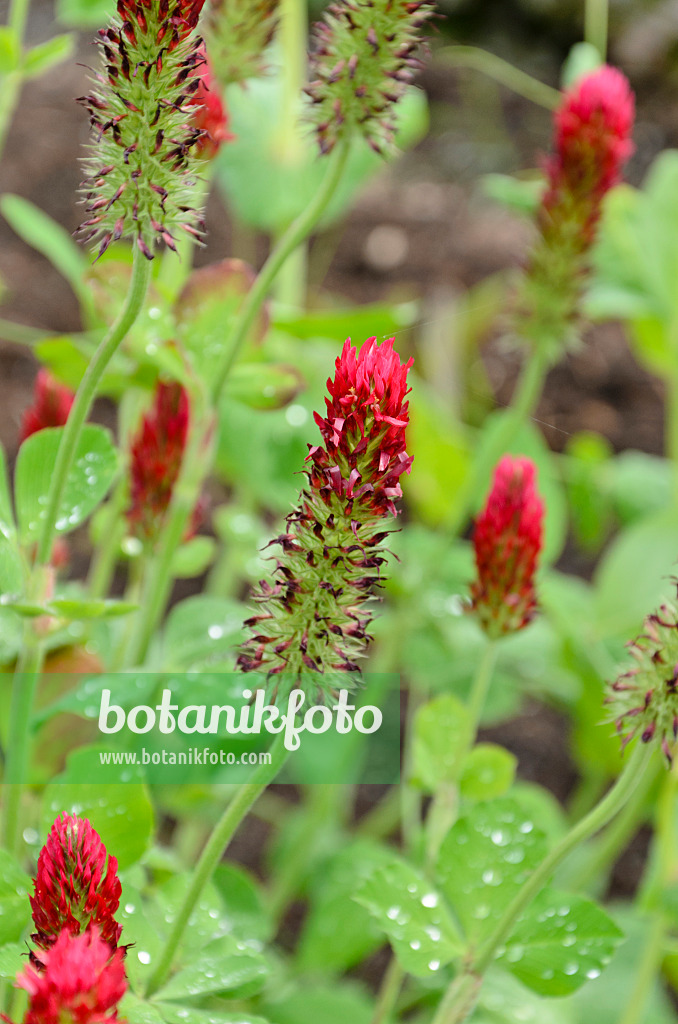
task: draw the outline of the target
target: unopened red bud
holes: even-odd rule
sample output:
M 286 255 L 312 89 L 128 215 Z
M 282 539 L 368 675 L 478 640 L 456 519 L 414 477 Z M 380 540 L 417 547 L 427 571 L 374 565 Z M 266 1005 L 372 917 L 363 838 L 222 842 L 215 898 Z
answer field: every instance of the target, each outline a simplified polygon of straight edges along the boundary
M 536 611 L 535 572 L 542 545 L 544 505 L 536 490 L 536 468 L 529 458 L 507 456 L 502 458 L 496 468 L 491 489 L 484 508 L 476 520 L 473 537 L 477 575 L 471 587 L 472 607 L 480 623 L 489 636 L 495 637 L 522 629 L 531 621 Z

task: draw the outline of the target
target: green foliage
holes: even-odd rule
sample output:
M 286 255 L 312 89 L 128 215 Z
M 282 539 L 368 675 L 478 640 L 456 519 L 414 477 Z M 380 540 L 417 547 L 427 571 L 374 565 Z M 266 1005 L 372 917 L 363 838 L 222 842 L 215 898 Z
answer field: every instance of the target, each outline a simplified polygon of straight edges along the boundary
M 68 533 L 84 522 L 106 495 L 115 474 L 118 463 L 117 454 L 108 431 L 100 426 L 88 424 L 83 428 L 76 451 L 72 467 L 68 475 L 55 526 L 56 532 L 62 534 Z M 15 498 L 20 535 L 23 542 L 27 543 L 36 539 L 47 513 L 46 500 L 63 428 L 47 428 L 32 435 L 22 444 L 17 460 L 15 475 Z
M 415 975 L 429 977 L 462 951 L 461 939 L 453 919 L 440 894 L 424 876 L 404 861 L 394 858 L 390 863 L 378 867 L 368 880 L 361 885 L 355 895 L 355 899 L 368 909 L 388 937 L 404 969 Z
M 500 958 L 522 982 L 537 993 L 548 996 L 563 996 L 575 991 L 589 980 L 598 979 L 623 937 L 623 933 L 606 913 L 591 901 L 546 889 L 536 899 L 517 924 Z
M 5 850 L 0 850 L 0 947 L 16 942 L 20 937 L 30 918 L 30 908 L 27 901 L 30 884 L 30 879 L 12 857 Z M 3 966 L 7 964 L 7 955 L 11 964 L 14 958 L 14 951 L 13 947 L 3 955 Z

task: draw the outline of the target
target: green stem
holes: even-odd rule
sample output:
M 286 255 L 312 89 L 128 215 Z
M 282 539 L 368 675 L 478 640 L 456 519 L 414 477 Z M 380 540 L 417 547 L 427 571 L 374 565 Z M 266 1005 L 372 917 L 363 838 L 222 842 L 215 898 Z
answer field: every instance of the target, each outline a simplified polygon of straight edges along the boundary
M 213 404 L 216 405 L 225 383 L 262 305 L 276 276 L 290 254 L 307 238 L 322 216 L 331 200 L 342 177 L 349 151 L 349 143 L 339 143 L 329 158 L 329 165 L 320 188 L 303 212 L 298 216 L 273 249 L 247 296 L 239 314 L 227 339 L 220 365 L 215 368 L 214 383 L 212 394 Z
M 675 804 L 678 791 L 678 777 L 673 769 L 665 774 L 662 787 L 656 805 L 656 819 L 655 836 L 650 864 L 636 899 L 636 907 L 640 910 L 645 909 L 651 913 L 648 929 L 648 934 L 629 1000 L 618 1024 L 640 1024 L 646 1017 L 647 1003 L 653 986 L 659 974 L 666 951 L 666 944 L 670 928 L 664 908 L 664 895 L 672 883 L 676 863 Z
M 30 0 L 12 0 L 8 22 L 9 27 L 14 33 L 20 46 L 22 45 L 27 21 L 30 4 Z
M 463 1024 L 476 1002 L 469 1000 L 469 994 L 475 986 L 476 996 L 483 976 L 495 958 L 497 949 L 507 940 L 521 915 L 571 850 L 603 828 L 624 806 L 638 784 L 653 752 L 651 745 L 638 742 L 616 782 L 595 808 L 567 833 L 538 866 L 511 902 L 492 933 L 471 962 L 448 990 L 432 1024 Z
M 532 77 L 496 55 L 477 47 L 459 45 L 444 48 L 437 53 L 437 57 L 459 67 L 469 68 L 479 71 L 534 103 L 553 111 L 561 101 L 561 92 Z
M 471 689 L 468 701 L 468 709 L 475 737 L 479 726 L 490 685 L 497 657 L 497 641 L 488 639 L 485 646 Z
M 125 536 L 126 526 L 124 514 L 128 493 L 128 484 L 125 477 L 121 477 L 105 510 L 101 541 L 96 550 L 90 568 L 88 590 L 90 599 L 105 597 L 108 593 L 119 555 L 121 543 Z
M 608 37 L 609 9 L 609 0 L 585 0 L 585 16 L 584 37 L 586 42 L 594 46 L 598 51 L 602 60 L 606 60 Z
M 630 841 L 648 815 L 649 797 L 657 778 L 659 764 L 655 770 L 647 772 L 623 809 L 587 852 L 587 856 L 577 869 L 562 880 L 564 887 L 578 892 L 588 890 L 598 878 L 604 886 L 606 874 Z
M 457 514 L 450 526 L 450 532 L 455 535 L 461 528 L 469 513 L 471 504 L 483 481 L 491 472 L 497 461 L 514 443 L 521 429 L 534 413 L 540 398 L 548 368 L 548 359 L 546 353 L 540 350 L 528 354 L 512 397 L 511 404 L 505 415 L 501 430 L 496 433 L 491 443 L 486 446 L 476 458 L 457 499 Z
M 31 0 L 12 0 L 8 20 L 8 27 L 14 35 L 19 53 L 19 66 L 4 77 L 0 91 L 0 155 L 3 152 L 6 138 L 24 81 L 23 64 L 23 46 L 25 29 Z
M 100 382 L 112 358 L 137 318 L 143 306 L 150 278 L 150 262 L 135 248 L 133 267 L 129 290 L 123 307 L 117 319 L 101 342 L 90 363 L 79 387 L 61 439 L 56 459 L 47 501 L 47 512 L 43 521 L 37 549 L 37 563 L 45 566 L 50 560 L 56 520 L 68 477 L 75 455 L 82 430 L 93 403 Z
M 281 74 L 282 84 L 282 106 L 280 122 L 280 144 L 276 156 L 286 173 L 295 172 L 307 159 L 308 146 L 299 129 L 300 99 L 307 75 L 307 55 L 308 21 L 306 0 L 281 0 L 279 36 L 282 54 Z M 278 302 L 301 309 L 304 304 L 306 291 L 307 269 L 307 253 L 305 239 L 290 255 L 278 273 L 275 283 L 275 296 Z
M 663 913 L 657 913 L 650 925 L 649 932 L 643 948 L 643 953 L 630 997 L 619 1024 L 641 1024 L 646 1019 L 645 1014 L 651 990 L 660 969 L 665 953 L 665 947 L 668 931 L 668 924 Z
M 280 733 L 270 749 L 270 763 L 260 765 L 254 773 L 250 782 L 242 784 L 213 830 L 196 865 L 190 885 L 159 958 L 157 965 L 147 985 L 146 995 L 151 996 L 164 985 L 169 976 L 174 958 L 193 911 L 205 887 L 211 878 L 233 836 L 258 797 L 275 778 L 283 766 L 288 756 L 284 743 L 284 733 Z
M 506 940 L 517 920 L 551 875 L 572 849 L 595 834 L 614 818 L 626 803 L 638 784 L 653 752 L 651 745 L 638 742 L 614 785 L 596 806 L 562 838 L 534 872 L 518 893 L 500 920 L 495 930 L 483 946 L 475 960 L 475 970 L 482 974 L 493 960 L 497 948 Z
M 141 310 L 150 277 L 150 265 L 141 254 L 135 251 L 132 277 L 128 294 L 121 313 L 100 344 L 89 365 L 78 391 L 61 438 L 47 500 L 47 510 L 38 541 L 36 563 L 28 587 L 28 599 L 39 601 L 44 597 L 46 569 L 50 559 L 56 521 L 68 475 L 71 468 L 81 433 L 105 369 Z M 3 836 L 9 849 L 18 849 L 18 821 L 22 790 L 27 775 L 30 738 L 30 721 L 37 677 L 43 668 L 44 646 L 29 621 L 26 626 L 24 646 L 14 674 L 10 715 L 10 735 L 12 739 L 7 753 L 6 778 L 9 783 L 3 816 Z
M 405 973 L 398 960 L 393 956 L 383 976 L 377 998 L 373 1015 L 371 1019 L 371 1024 L 385 1024 L 391 1017 L 396 1005 L 402 986 L 405 977 Z
M 17 344 L 28 346 L 32 346 L 44 340 L 48 337 L 55 336 L 53 332 L 47 329 L 36 328 L 5 319 L 0 317 L 0 338 L 6 341 Z
M 42 665 L 42 645 L 36 640 L 31 644 L 30 639 L 35 637 L 32 622 L 28 621 L 25 626 L 26 639 L 25 654 L 17 667 L 13 677 L 4 783 L 3 787 L 5 796 L 2 807 L 2 834 L 4 847 L 14 855 L 18 855 L 21 847 L 19 824 L 21 800 L 28 772 L 31 734 L 30 722 L 37 681 Z

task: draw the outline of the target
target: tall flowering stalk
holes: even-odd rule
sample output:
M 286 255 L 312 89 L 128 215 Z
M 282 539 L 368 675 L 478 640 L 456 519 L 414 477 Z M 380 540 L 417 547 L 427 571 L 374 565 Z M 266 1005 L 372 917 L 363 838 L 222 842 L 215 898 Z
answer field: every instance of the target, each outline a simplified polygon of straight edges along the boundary
M 156 539 L 163 524 L 180 470 L 188 436 L 190 411 L 188 394 L 180 383 L 158 381 L 154 393 L 152 407 L 143 418 L 131 443 L 130 454 L 130 502 L 127 512 L 127 518 L 133 532 L 142 540 L 152 542 Z
M 117 1006 L 127 989 L 122 948 L 113 952 L 95 928 L 81 935 L 72 935 L 67 931 L 61 932 L 50 950 L 44 954 L 44 970 L 39 970 L 31 963 L 17 978 L 16 984 L 27 992 L 29 1001 L 22 1024 L 122 1024 L 117 1013 Z
M 554 151 L 546 162 L 547 184 L 538 214 L 539 240 L 530 259 L 519 309 L 517 329 L 520 335 L 553 355 L 577 338 L 580 300 L 589 267 L 588 256 L 595 238 L 604 195 L 621 180 L 622 167 L 633 151 L 631 136 L 634 119 L 634 98 L 627 79 L 615 68 L 604 66 L 580 78 L 566 93 L 554 116 Z
M 405 433 L 408 422 L 407 376 L 412 360 L 402 364 L 390 339 L 380 344 L 372 337 L 358 350 L 347 340 L 335 365 L 335 376 L 327 381 L 326 415 L 314 414 L 323 441 L 309 447 L 307 482 L 296 510 L 287 519 L 287 531 L 272 542 L 280 547 L 273 582 L 261 580 L 254 598 L 262 610 L 246 622 L 251 634 L 237 660 L 242 671 L 262 671 L 273 677 L 283 673 L 293 682 L 304 670 L 323 675 L 322 689 L 331 690 L 334 673 L 357 672 L 368 642 L 371 613 L 366 604 L 380 579 L 385 557 L 380 545 L 389 532 L 388 517 L 396 514 L 396 503 L 401 496 L 400 476 L 411 469 L 412 458 L 407 454 Z
M 33 895 L 30 899 L 35 932 L 31 937 L 41 951 L 39 957 L 31 957 L 36 964 L 47 963 L 46 954 L 63 934 L 77 935 L 94 928 L 110 954 L 117 948 L 122 928 L 115 920 L 121 894 L 121 884 L 117 875 L 117 859 L 108 853 L 99 836 L 88 821 L 66 813 L 56 819 L 39 857 Z
M 20 434 L 21 442 L 33 434 L 45 428 L 62 426 L 66 423 L 75 395 L 65 386 L 60 384 L 47 369 L 41 368 L 38 372 L 34 386 L 32 403 L 25 410 L 22 419 Z
M 420 63 L 417 57 L 420 30 L 433 12 L 431 0 L 339 0 L 327 8 L 323 21 L 316 25 L 310 82 L 307 91 L 313 104 L 312 119 L 315 125 L 321 152 L 329 153 L 340 140 L 361 133 L 375 151 L 382 154 L 390 148 L 396 128 L 394 107 L 402 97 Z
M 643 743 L 658 742 L 669 764 L 673 761 L 675 744 L 678 739 L 678 607 L 673 603 L 667 602 L 645 620 L 642 633 L 627 646 L 634 663 L 612 683 L 606 700 L 624 747 L 638 734 Z
M 485 632 L 492 639 L 523 629 L 534 617 L 537 607 L 535 583 L 535 574 L 543 540 L 544 505 L 536 489 L 536 467 L 528 458 L 505 455 L 495 469 L 492 486 L 484 508 L 476 520 L 473 537 L 477 575 L 471 587 L 472 608 Z
M 102 72 L 95 74 L 92 93 L 82 99 L 89 112 L 95 140 L 87 163 L 88 177 L 85 183 L 87 217 L 81 228 L 84 238 L 96 240 L 100 256 L 114 240 L 131 236 L 144 256 L 152 260 L 155 244 L 162 242 L 174 250 L 179 229 L 199 238 L 204 225 L 200 214 L 191 208 L 194 190 L 194 153 L 205 132 L 191 122 L 190 105 L 202 82 L 193 72 L 205 61 L 195 30 L 204 0 L 117 0 L 117 18 L 97 36 L 103 59 Z

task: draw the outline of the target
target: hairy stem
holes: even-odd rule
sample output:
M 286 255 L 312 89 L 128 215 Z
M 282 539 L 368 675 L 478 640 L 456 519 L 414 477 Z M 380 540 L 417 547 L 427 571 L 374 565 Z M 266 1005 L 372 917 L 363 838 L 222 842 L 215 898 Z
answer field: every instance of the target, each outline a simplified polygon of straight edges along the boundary
M 640 781 L 653 752 L 651 745 L 637 743 L 622 772 L 613 786 L 592 811 L 570 830 L 549 853 L 516 895 L 500 919 L 494 930 L 471 962 L 449 987 L 432 1024 L 463 1024 L 475 1005 L 475 998 L 471 1001 L 468 994 L 475 991 L 477 997 L 483 977 L 496 955 L 497 950 L 508 938 L 521 915 L 571 850 L 603 828 L 624 806 Z
M 214 828 L 195 867 L 190 885 L 159 958 L 157 965 L 147 985 L 146 995 L 151 996 L 161 988 L 168 979 L 176 953 L 192 913 L 205 887 L 211 878 L 233 836 L 258 797 L 275 778 L 288 758 L 284 742 L 284 733 L 280 733 L 270 750 L 270 763 L 260 765 L 254 773 L 250 782 L 242 784 Z
M 585 14 L 584 37 L 586 42 L 594 46 L 598 51 L 602 60 L 606 60 L 608 37 L 609 9 L 609 0 L 585 0 Z
M 477 70 L 534 103 L 551 110 L 557 107 L 561 97 L 559 92 L 494 54 L 474 46 L 458 45 L 443 48 L 436 56 L 456 66 Z
M 349 151 L 348 143 L 339 143 L 331 154 L 324 179 L 318 191 L 303 212 L 299 215 L 280 239 L 273 249 L 246 298 L 226 342 L 220 364 L 215 368 L 214 383 L 212 394 L 213 402 L 216 406 L 225 383 L 264 301 L 278 273 L 288 258 L 310 234 L 321 218 L 331 200 L 342 177 Z
M 47 578 L 46 567 L 50 560 L 58 512 L 81 433 L 103 375 L 111 359 L 136 319 L 143 305 L 150 277 L 150 263 L 136 250 L 130 287 L 121 313 L 100 344 L 90 363 L 78 390 L 61 438 L 48 495 L 46 516 L 42 523 L 37 549 L 36 564 L 29 581 L 27 598 L 39 603 L 43 599 Z M 4 841 L 8 848 L 16 850 L 19 844 L 18 825 L 20 803 L 27 772 L 30 741 L 30 721 L 37 678 L 43 667 L 44 647 L 30 620 L 25 627 L 25 641 L 13 679 L 10 715 L 12 740 L 8 748 L 5 778 L 9 783 L 3 814 L 3 829 Z
M 405 973 L 399 962 L 394 956 L 391 960 L 383 976 L 377 996 L 374 1012 L 371 1019 L 371 1024 L 386 1024 L 390 1020 L 396 1005 L 402 986 L 405 977 Z
M 91 408 L 102 378 L 111 360 L 137 318 L 143 306 L 150 278 L 150 262 L 135 248 L 131 282 L 124 305 L 117 319 L 101 342 L 90 363 L 79 387 L 61 439 L 47 500 L 47 513 L 42 523 L 37 552 L 37 563 L 45 566 L 50 560 L 56 522 L 68 475 L 71 470 L 81 432 Z

